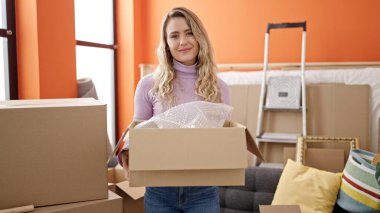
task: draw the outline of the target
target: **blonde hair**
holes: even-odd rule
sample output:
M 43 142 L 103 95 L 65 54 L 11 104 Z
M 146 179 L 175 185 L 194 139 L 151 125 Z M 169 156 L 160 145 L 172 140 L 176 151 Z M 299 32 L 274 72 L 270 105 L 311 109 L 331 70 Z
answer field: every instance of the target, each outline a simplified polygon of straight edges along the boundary
M 205 101 L 219 103 L 221 102 L 221 94 L 217 78 L 215 71 L 216 67 L 214 60 L 214 53 L 206 31 L 198 17 L 191 11 L 182 7 L 172 8 L 164 19 L 161 29 L 161 35 L 160 44 L 157 50 L 159 65 L 154 75 L 154 80 L 153 93 L 158 96 L 162 103 L 168 108 L 172 107 L 176 105 L 173 93 L 173 81 L 175 77 L 175 71 L 173 67 L 173 56 L 171 55 L 169 47 L 167 43 L 167 37 L 166 28 L 168 23 L 172 18 L 179 17 L 183 17 L 186 21 L 199 45 L 199 52 L 197 56 L 197 77 L 195 85 L 196 89 L 195 94 L 199 95 Z

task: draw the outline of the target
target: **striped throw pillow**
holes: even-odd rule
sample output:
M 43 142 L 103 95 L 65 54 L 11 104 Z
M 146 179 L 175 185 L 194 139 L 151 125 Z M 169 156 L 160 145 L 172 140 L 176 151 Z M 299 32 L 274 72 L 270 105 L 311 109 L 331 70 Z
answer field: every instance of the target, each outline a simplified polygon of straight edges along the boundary
M 343 174 L 340 190 L 338 195 L 337 204 L 344 209 L 350 212 L 359 212 L 363 213 L 378 212 L 380 211 L 380 186 L 375 176 L 376 172 L 376 167 L 370 163 L 376 154 L 360 149 L 356 149 L 351 151 L 350 155 L 345 167 Z

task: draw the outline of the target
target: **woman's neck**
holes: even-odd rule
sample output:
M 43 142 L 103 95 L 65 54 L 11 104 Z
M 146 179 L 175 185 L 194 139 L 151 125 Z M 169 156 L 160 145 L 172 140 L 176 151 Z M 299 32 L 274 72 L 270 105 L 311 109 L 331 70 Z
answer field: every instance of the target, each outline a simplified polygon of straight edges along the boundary
M 196 78 L 197 76 L 197 65 L 196 63 L 192 65 L 185 65 L 175 60 L 173 60 L 173 68 L 175 69 L 176 73 L 176 77 L 183 78 Z

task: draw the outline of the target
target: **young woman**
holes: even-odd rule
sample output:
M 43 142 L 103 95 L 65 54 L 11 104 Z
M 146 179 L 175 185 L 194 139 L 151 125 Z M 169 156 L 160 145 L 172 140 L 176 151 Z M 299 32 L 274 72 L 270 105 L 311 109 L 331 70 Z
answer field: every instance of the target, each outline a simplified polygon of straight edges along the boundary
M 191 11 L 182 7 L 178 7 L 171 10 L 164 19 L 161 30 L 161 40 L 157 51 L 159 62 L 159 66 L 153 75 L 146 76 L 138 83 L 135 95 L 135 106 L 134 119 L 139 120 L 148 120 L 153 116 L 163 112 L 172 107 L 181 104 L 193 101 L 204 101 L 230 104 L 228 88 L 224 82 L 217 78 L 215 71 L 216 69 L 213 52 L 207 33 L 198 17 Z M 210 213 L 216 213 L 220 211 L 219 204 L 219 195 L 217 187 L 147 187 L 144 199 L 145 212 L 150 213 L 192 212 L 197 213 L 205 212 Z M 123 167 L 128 167 L 128 151 L 125 147 L 124 150 L 119 154 Z

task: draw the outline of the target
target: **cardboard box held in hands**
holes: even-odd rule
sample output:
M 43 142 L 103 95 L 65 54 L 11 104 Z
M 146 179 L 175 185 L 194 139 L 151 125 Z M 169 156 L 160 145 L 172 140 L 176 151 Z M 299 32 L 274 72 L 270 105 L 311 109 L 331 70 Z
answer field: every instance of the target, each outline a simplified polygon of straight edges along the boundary
M 130 142 L 129 149 L 129 180 L 131 186 L 210 186 L 233 185 L 245 185 L 245 170 L 248 165 L 247 154 L 247 149 L 261 159 L 263 158 L 252 136 L 245 126 L 231 121 L 226 121 L 223 128 L 134 128 L 139 122 L 133 122 L 129 128 Z

